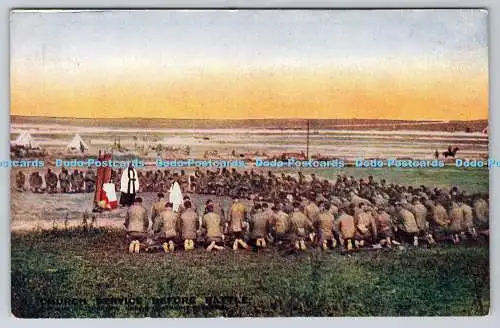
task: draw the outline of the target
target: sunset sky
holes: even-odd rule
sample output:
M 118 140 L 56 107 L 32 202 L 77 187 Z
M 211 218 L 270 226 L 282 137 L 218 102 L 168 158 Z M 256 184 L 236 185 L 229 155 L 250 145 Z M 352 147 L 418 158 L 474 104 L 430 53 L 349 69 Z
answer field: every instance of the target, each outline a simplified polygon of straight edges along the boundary
M 70 117 L 107 117 L 218 118 L 316 118 L 452 119 L 456 120 L 483 119 L 488 118 L 488 57 L 487 12 L 480 10 L 422 10 L 300 11 L 294 10 L 156 11 L 88 11 L 84 12 L 14 11 L 11 18 L 11 115 Z

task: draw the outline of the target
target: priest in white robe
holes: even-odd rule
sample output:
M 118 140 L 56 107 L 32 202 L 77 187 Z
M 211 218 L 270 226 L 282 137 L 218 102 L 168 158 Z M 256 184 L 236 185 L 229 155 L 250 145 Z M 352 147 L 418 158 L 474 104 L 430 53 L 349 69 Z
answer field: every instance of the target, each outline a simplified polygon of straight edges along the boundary
M 183 200 L 182 192 L 179 184 L 177 181 L 173 181 L 175 182 L 171 185 L 169 192 L 169 202 L 173 204 L 173 210 L 174 212 L 178 212 Z
M 130 206 L 134 203 L 136 194 L 139 189 L 139 182 L 136 170 L 131 163 L 128 168 L 123 171 L 121 178 L 121 183 L 120 190 L 121 194 L 120 199 L 120 205 L 125 206 Z

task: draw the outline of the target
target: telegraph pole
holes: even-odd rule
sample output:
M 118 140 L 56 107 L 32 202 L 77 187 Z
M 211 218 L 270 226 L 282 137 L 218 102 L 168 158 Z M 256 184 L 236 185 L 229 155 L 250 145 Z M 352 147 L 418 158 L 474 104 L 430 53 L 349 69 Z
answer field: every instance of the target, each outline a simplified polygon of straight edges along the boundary
M 306 160 L 309 160 L 309 142 L 310 126 L 310 121 L 308 118 L 307 123 L 307 134 L 306 151 Z

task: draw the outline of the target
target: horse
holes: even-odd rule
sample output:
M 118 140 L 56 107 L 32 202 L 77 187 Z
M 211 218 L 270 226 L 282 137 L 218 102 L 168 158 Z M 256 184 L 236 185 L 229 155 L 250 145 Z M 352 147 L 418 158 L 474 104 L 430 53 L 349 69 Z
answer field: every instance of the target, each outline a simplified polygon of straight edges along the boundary
M 445 152 L 443 152 L 443 156 L 444 156 L 446 160 L 448 156 L 449 157 L 455 158 L 455 156 L 457 152 L 459 149 L 460 148 L 456 147 L 452 150 L 451 151 L 451 147 Z

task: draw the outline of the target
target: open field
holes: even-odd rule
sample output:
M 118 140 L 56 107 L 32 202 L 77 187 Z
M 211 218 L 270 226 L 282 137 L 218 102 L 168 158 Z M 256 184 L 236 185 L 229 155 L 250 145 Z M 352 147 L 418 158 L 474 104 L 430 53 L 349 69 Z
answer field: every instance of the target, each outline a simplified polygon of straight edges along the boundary
M 362 252 L 346 256 L 334 251 L 326 253 L 314 249 L 302 254 L 280 254 L 275 250 L 261 253 L 225 250 L 220 255 L 197 249 L 191 253 L 179 252 L 172 254 L 127 254 L 122 233 L 114 230 L 98 229 L 85 232 L 79 228 L 66 231 L 52 231 L 33 234 L 12 234 L 12 313 L 19 317 L 130 317 L 301 316 L 417 316 L 486 315 L 489 310 L 489 276 L 488 249 L 486 244 L 471 246 L 441 246 L 431 249 L 414 249 Z M 185 301 L 179 306 L 175 297 L 194 299 L 195 305 Z M 238 297 L 239 301 L 221 300 L 223 296 Z M 130 304 L 130 298 L 140 302 L 140 306 Z M 209 296 L 217 297 L 218 301 L 210 301 Z
M 211 158 L 238 159 L 259 156 L 275 156 L 287 152 L 306 152 L 307 120 L 172 120 L 150 119 L 115 119 L 90 121 L 85 119 L 12 117 L 11 136 L 12 141 L 23 131 L 28 131 L 39 145 L 48 152 L 48 160 L 67 156 L 66 145 L 78 132 L 89 147 L 88 154 L 95 156 L 100 149 L 110 149 L 117 141 L 125 154 L 150 160 L 158 157 L 171 159 L 190 158 Z M 350 160 L 358 158 L 393 158 L 433 159 L 435 150 L 443 153 L 449 146 L 460 148 L 457 157 L 471 159 L 484 159 L 488 152 L 488 135 L 481 132 L 487 125 L 487 121 L 402 121 L 380 120 L 312 120 L 310 124 L 309 153 L 312 156 L 318 155 Z M 165 147 L 164 151 L 158 151 L 157 145 Z

